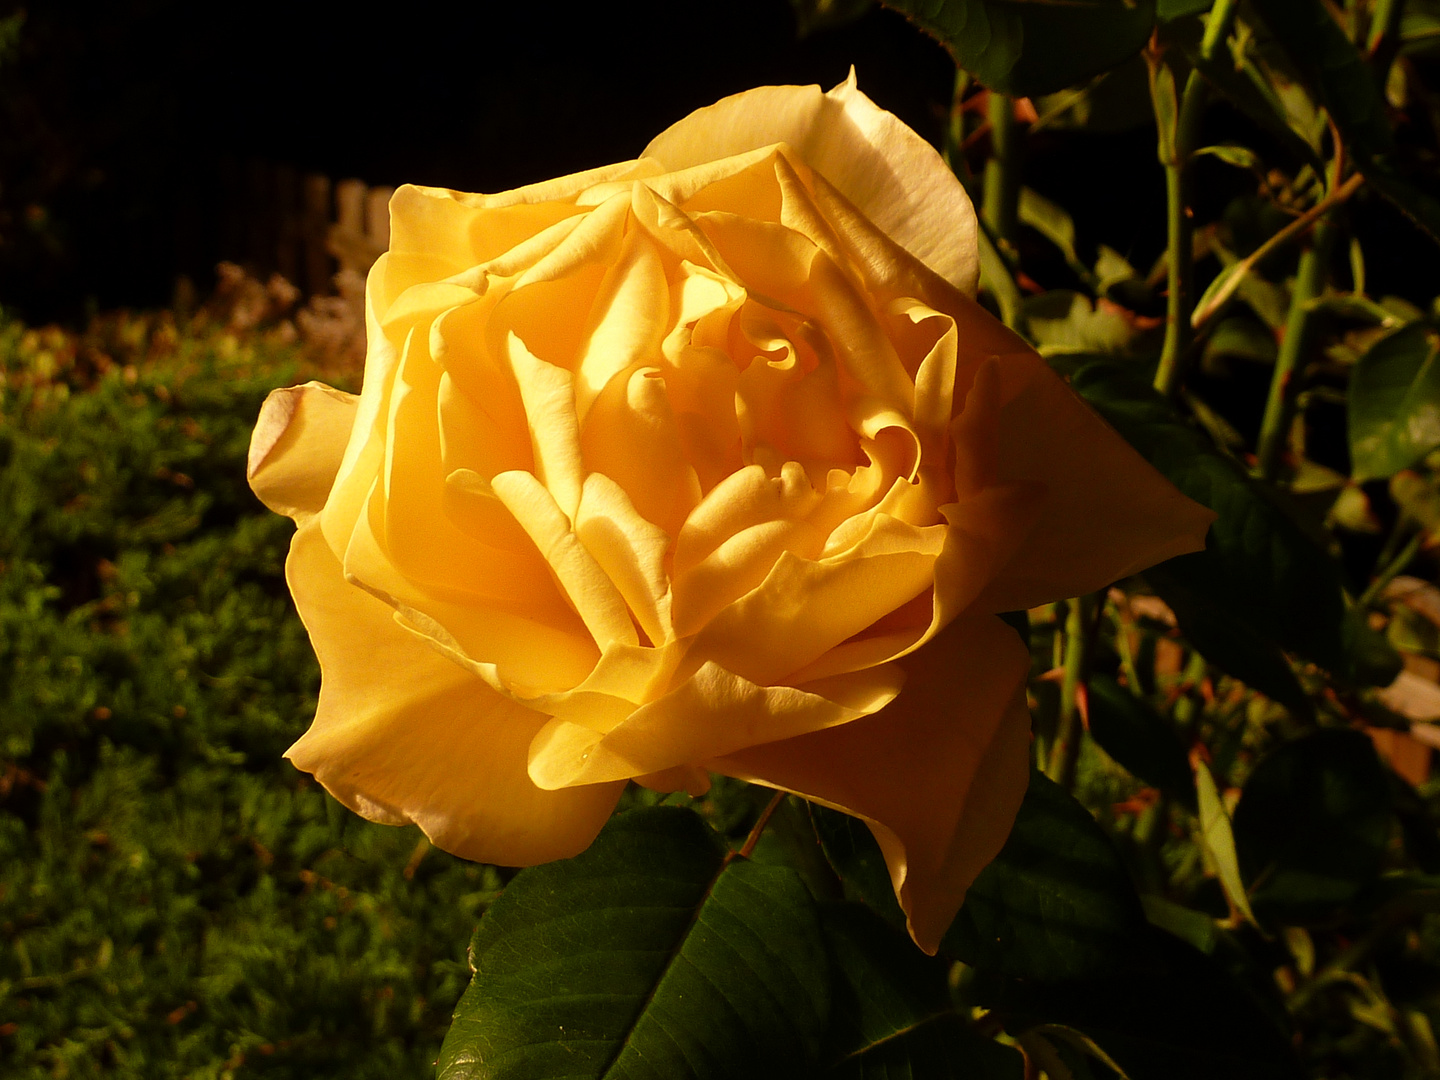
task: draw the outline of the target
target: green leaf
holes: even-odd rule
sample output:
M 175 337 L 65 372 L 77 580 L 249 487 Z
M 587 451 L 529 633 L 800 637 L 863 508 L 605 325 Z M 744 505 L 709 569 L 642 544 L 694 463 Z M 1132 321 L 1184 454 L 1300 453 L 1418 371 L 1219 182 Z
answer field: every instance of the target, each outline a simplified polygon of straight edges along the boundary
M 1125 865 L 1107 835 L 1078 801 L 1041 773 L 1032 770 L 1029 787 L 1011 835 L 1000 853 L 972 885 L 960 912 L 942 942 L 941 950 L 975 967 L 1000 976 L 1049 981 L 1068 979 L 1110 970 L 1125 955 L 1130 938 L 1146 921 Z
M 1076 250 L 1076 230 L 1071 215 L 1058 205 L 1028 187 L 1021 187 L 1018 203 L 1018 217 L 1021 222 L 1033 228 L 1059 248 L 1067 263 L 1084 282 L 1092 281 L 1089 269 L 1080 259 Z
M 872 0 L 789 0 L 796 23 L 797 36 L 802 39 L 817 33 L 846 26 L 868 13 L 872 6 Z
M 1011 1035 L 1042 1025 L 1063 1025 L 1085 1034 L 1133 1080 L 1299 1080 L 1304 1075 L 1289 1046 L 1288 1035 L 1274 1025 L 1249 992 L 1212 959 L 1161 930 L 1148 927 L 1134 935 L 1132 951 L 1139 955 L 1131 965 L 1109 977 L 1048 984 L 1016 980 L 985 987 L 984 1002 L 1005 1017 Z
M 1206 660 L 1228 674 L 1283 705 L 1302 718 L 1312 717 L 1313 708 L 1279 645 L 1253 626 L 1245 611 L 1205 588 L 1205 573 L 1192 573 L 1192 565 L 1173 560 L 1145 571 L 1145 577 L 1176 614 L 1177 621 L 1187 640 Z M 1192 578 L 1201 578 L 1199 585 Z
M 1096 743 L 1113 759 L 1137 777 L 1194 811 L 1196 807 L 1194 782 L 1185 748 L 1167 722 L 1147 704 L 1107 675 L 1095 675 L 1088 681 L 1088 708 L 1089 730 Z
M 1405 326 L 1380 339 L 1364 353 L 1354 367 L 1348 393 L 1348 427 L 1353 478 L 1358 482 L 1385 478 L 1411 466 L 1440 444 L 1440 363 L 1436 363 L 1440 345 L 1440 336 L 1433 325 L 1421 322 Z
M 1324 166 L 1316 150 L 1305 136 L 1292 126 L 1283 105 L 1271 90 L 1237 70 L 1227 50 L 1207 60 L 1202 57 L 1200 50 L 1203 32 L 1198 20 L 1180 20 L 1165 26 L 1165 36 L 1180 46 L 1189 62 L 1198 69 L 1209 84 L 1275 139 L 1289 155 L 1299 162 L 1310 164 L 1317 172 L 1323 172 Z
M 1357 606 L 1347 612 L 1342 628 L 1346 649 L 1347 666 L 1342 675 L 1346 681 L 1357 687 L 1387 686 L 1394 681 L 1404 667 L 1404 661 L 1387 636 L 1369 625 L 1367 610 Z
M 885 0 L 886 4 L 902 12 L 946 46 L 959 65 L 992 90 L 1019 98 L 1055 92 L 1115 67 L 1139 51 L 1151 33 L 1155 20 L 1155 0 L 1074 0 L 1068 3 L 1034 3 L 1027 0 Z
M 949 962 L 920 952 L 905 933 L 889 925 L 867 907 L 851 903 L 822 904 L 820 913 L 835 973 L 832 1013 L 822 1058 L 830 1066 L 820 1074 L 827 1080 L 882 1080 L 891 1076 L 940 1080 L 1021 1080 L 1024 1064 L 1018 1052 L 981 1035 L 954 1010 L 947 981 Z
M 1345 670 L 1345 657 L 1341 629 L 1344 605 L 1338 569 L 1333 561 L 1276 502 L 1265 487 L 1252 479 L 1232 460 L 1219 453 L 1202 433 L 1182 420 L 1167 401 L 1126 370 L 1104 362 L 1087 365 L 1074 374 L 1071 385 L 1148 460 L 1188 496 L 1220 514 L 1209 533 L 1205 551 L 1174 558 L 1147 572 L 1147 578 L 1177 614 L 1181 628 L 1207 658 L 1228 670 L 1244 659 L 1236 654 L 1266 645 L 1293 651 L 1336 673 Z M 1287 683 L 1265 691 L 1290 705 L 1295 693 L 1273 663 L 1265 660 L 1273 680 Z M 1237 647 L 1226 649 L 1222 634 L 1239 625 L 1249 630 Z
M 1208 11 L 1212 7 L 1213 0 L 1157 0 L 1156 14 L 1158 21 L 1164 23 L 1189 16 L 1201 14 Z
M 1252 884 L 1251 901 L 1262 919 L 1289 924 L 1311 923 L 1331 918 L 1379 876 L 1392 818 L 1387 774 L 1367 736 L 1352 730 L 1324 729 L 1283 744 L 1260 760 L 1243 788 L 1234 819 L 1235 838 L 1245 878 Z
M 1137 55 L 1080 86 L 1037 97 L 1034 102 L 1038 117 L 1031 128 L 1032 132 L 1046 128 L 1079 129 L 1095 133 L 1119 133 L 1146 126 L 1154 121 L 1148 94 L 1148 70 L 1142 56 Z
M 1225 143 L 1200 148 L 1194 151 L 1194 156 L 1212 156 L 1224 163 L 1233 167 L 1253 172 L 1261 167 L 1260 157 L 1247 147 L 1231 143 Z
M 1312 95 L 1327 109 L 1357 167 L 1373 187 L 1391 201 L 1435 241 L 1440 243 L 1440 199 L 1402 175 L 1397 158 L 1394 132 L 1389 121 L 1382 89 L 1370 67 L 1325 5 L 1309 0 L 1254 0 L 1254 7 L 1301 76 Z
M 868 826 L 853 816 L 812 803 L 808 809 L 826 858 L 842 882 L 846 898 L 863 902 L 893 926 L 901 930 L 906 927 L 906 919 L 897 899 L 883 855 Z
M 1217 325 L 1205 343 L 1202 362 L 1207 364 L 1217 357 L 1231 357 L 1262 364 L 1273 365 L 1278 352 L 1278 347 L 1272 332 L 1256 319 L 1243 315 L 1236 315 L 1225 318 Z
M 1162 164 L 1174 164 L 1176 160 L 1176 146 L 1179 105 L 1174 72 L 1168 65 L 1163 64 L 1152 67 L 1150 74 L 1150 89 L 1157 127 L 1158 154 Z
M 1023 309 L 1030 336 L 1042 354 L 1055 352 L 1072 353 L 1080 352 L 1109 354 L 1121 352 L 1128 344 L 1135 331 L 1123 316 L 1112 310 L 1096 309 L 1089 298 L 1080 293 L 1061 289 L 1054 289 L 1024 299 Z
M 1213 866 L 1223 891 L 1234 909 L 1253 925 L 1256 921 L 1242 878 L 1232 824 L 1212 775 L 1205 763 L 1197 761 L 1194 769 L 1201 843 Z
M 474 977 L 459 1004 L 437 1066 L 440 1080 L 520 1080 L 534 1077 L 681 1078 L 806 1075 L 818 1056 L 828 1007 L 828 964 L 818 918 L 809 894 L 792 870 L 729 858 L 719 839 L 692 810 L 652 806 L 616 816 L 583 855 L 520 872 L 484 916 L 470 946 Z

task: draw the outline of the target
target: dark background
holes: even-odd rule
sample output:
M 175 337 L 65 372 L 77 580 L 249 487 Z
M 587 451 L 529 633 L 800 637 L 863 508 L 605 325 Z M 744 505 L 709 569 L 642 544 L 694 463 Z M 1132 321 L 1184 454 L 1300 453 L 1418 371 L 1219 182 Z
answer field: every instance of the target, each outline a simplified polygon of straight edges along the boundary
M 633 156 L 665 126 L 724 95 L 767 83 L 837 83 L 854 63 L 863 91 L 938 143 L 951 93 L 953 68 L 944 50 L 893 12 L 876 7 L 852 23 L 800 37 L 788 0 L 629 0 L 608 4 L 442 3 L 412 0 L 375 9 L 323 0 L 206 5 L 187 0 L 32 0 L 30 4 L 1 3 L 0 68 L 0 306 L 30 321 L 78 322 L 97 308 L 164 305 L 182 274 L 206 292 L 219 259 L 244 259 L 246 216 L 233 179 L 255 161 L 379 184 L 413 182 L 492 192 Z M 1075 215 L 1084 252 L 1104 241 L 1145 271 L 1163 248 L 1163 182 L 1148 127 L 1117 133 L 1048 131 L 1031 139 L 1026 180 Z M 1428 302 L 1437 254 L 1392 210 L 1362 207 L 1368 241 L 1386 243 L 1392 258 L 1372 261 L 1376 292 L 1396 291 Z M 1232 195 L 1254 185 L 1245 175 L 1208 161 L 1201 166 L 1197 220 L 1212 220 Z M 1024 265 L 1046 287 L 1066 284 L 1063 262 L 1032 236 Z M 1221 108 L 1210 119 L 1216 137 L 1235 136 Z M 1128 91 L 1144 97 L 1143 77 Z
M 694 109 L 755 85 L 780 82 L 836 84 L 855 63 L 863 89 L 933 139 L 940 133 L 953 70 L 944 51 L 892 12 L 877 10 L 842 28 L 799 39 L 787 0 L 657 1 L 586 5 L 450 3 L 410 0 L 374 8 L 332 2 L 207 4 L 173 0 L 43 1 L 0 6 L 0 13 L 26 12 L 17 43 L 0 58 L 0 303 L 33 320 L 76 318 L 85 305 L 164 304 L 180 272 L 204 287 L 218 258 L 236 258 L 233 229 L 224 227 L 224 177 L 253 158 L 380 185 L 413 182 L 492 192 L 637 155 L 653 135 Z

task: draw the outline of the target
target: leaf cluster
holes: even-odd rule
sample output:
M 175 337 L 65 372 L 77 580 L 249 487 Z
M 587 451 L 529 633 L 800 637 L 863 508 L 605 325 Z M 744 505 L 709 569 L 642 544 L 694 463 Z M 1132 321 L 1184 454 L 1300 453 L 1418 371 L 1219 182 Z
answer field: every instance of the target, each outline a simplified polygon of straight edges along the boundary
M 282 580 L 290 525 L 265 511 L 244 486 L 244 461 L 250 427 L 266 390 L 299 375 L 301 358 L 289 347 L 154 317 L 120 315 L 79 336 L 0 322 L 0 675 L 0 1072 L 9 1077 L 427 1076 L 465 977 L 464 941 L 479 912 L 504 883 L 500 873 L 430 850 L 416 831 L 372 826 L 347 813 L 280 757 L 313 712 L 319 672 Z

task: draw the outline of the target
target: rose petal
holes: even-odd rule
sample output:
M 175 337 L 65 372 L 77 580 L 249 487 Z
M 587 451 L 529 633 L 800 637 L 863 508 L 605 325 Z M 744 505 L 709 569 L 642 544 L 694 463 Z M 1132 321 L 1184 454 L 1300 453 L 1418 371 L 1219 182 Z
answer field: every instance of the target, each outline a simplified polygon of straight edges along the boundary
M 509 700 L 396 625 L 389 607 L 344 581 L 338 564 L 313 521 L 298 529 L 287 565 L 287 578 L 321 664 L 323 679 L 316 721 L 286 754 L 299 768 L 311 772 L 342 803 L 365 816 L 388 823 L 415 822 L 440 848 L 470 859 L 507 865 L 529 865 L 575 854 L 589 845 L 617 802 L 623 784 L 596 785 L 556 792 L 538 790 L 526 773 L 527 746 L 549 719 Z
M 941 553 L 946 531 L 945 526 L 916 527 L 884 514 L 876 514 L 864 539 L 842 554 L 812 561 L 783 552 L 762 584 L 718 613 L 696 636 L 694 653 L 760 684 L 780 682 L 928 588 L 933 582 L 936 557 Z
M 253 491 L 268 508 L 301 522 L 322 509 L 334 483 L 358 411 L 358 398 L 317 382 L 273 391 L 265 400 L 250 443 L 246 473 Z
M 688 116 L 662 133 L 646 147 L 643 157 L 656 159 L 666 170 L 678 170 L 784 142 L 899 245 L 967 295 L 975 295 L 979 273 L 974 209 L 958 180 L 933 148 L 893 115 L 881 109 L 857 89 L 853 71 L 846 81 L 825 94 L 816 86 L 766 86 L 732 96 Z
M 1029 654 L 1012 629 L 994 617 L 958 619 L 924 647 L 897 663 L 907 675 L 902 693 L 879 713 L 792 739 L 749 748 L 707 763 L 713 771 L 788 791 L 865 819 L 879 842 L 915 942 L 932 955 L 978 873 L 998 852 L 1010 830 L 1028 783 L 1029 714 L 1023 697 Z
M 628 607 L 616 584 L 606 575 L 595 558 L 575 534 L 570 521 L 549 491 L 528 472 L 499 473 L 491 482 L 495 494 L 532 538 L 569 601 L 584 622 L 598 647 L 603 650 L 612 643 L 636 645 L 638 638 Z
M 622 489 L 641 515 L 670 535 L 676 535 L 701 497 L 700 480 L 684 454 L 681 432 L 670 402 L 666 374 L 657 367 L 637 366 L 610 379 L 586 417 L 579 436 L 584 463 L 592 473 L 606 476 Z
M 546 789 L 630 778 L 665 771 L 755 745 L 847 723 L 884 707 L 899 692 L 901 680 L 897 667 L 879 667 L 800 688 L 758 685 L 708 662 L 678 688 L 633 712 L 605 732 L 558 718 L 538 734 L 531 748 L 529 768 L 533 782 Z
M 1000 383 L 995 481 L 1002 484 L 1042 484 L 1045 492 L 1036 523 L 1007 564 L 976 604 L 994 612 L 1024 609 L 1059 598 L 1093 591 L 1173 556 L 1202 549 L 1214 513 L 1186 497 L 1086 405 L 1033 351 L 1000 357 L 993 363 Z

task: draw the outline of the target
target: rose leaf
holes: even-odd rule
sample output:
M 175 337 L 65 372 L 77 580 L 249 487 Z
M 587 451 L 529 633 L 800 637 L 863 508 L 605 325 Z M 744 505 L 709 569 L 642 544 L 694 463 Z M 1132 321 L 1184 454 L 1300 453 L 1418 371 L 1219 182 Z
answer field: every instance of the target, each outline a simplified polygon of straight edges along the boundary
M 1416 322 L 1399 329 L 1375 342 L 1360 358 L 1354 368 L 1348 393 L 1348 427 L 1353 479 L 1357 482 L 1386 478 L 1414 464 L 1440 443 L 1440 365 L 1437 361 L 1440 338 L 1432 324 Z
M 1352 675 L 1343 628 L 1345 608 L 1338 567 L 1328 553 L 1287 513 L 1267 487 L 1251 478 L 1237 463 L 1219 452 L 1202 432 L 1182 419 L 1168 402 L 1132 374 L 1109 362 L 1087 363 L 1072 376 L 1071 385 L 1137 450 L 1185 494 L 1218 513 L 1203 551 L 1173 558 L 1146 572 L 1147 579 L 1175 611 L 1181 629 L 1206 658 L 1291 707 L 1300 708 L 1302 699 L 1277 650 L 1296 653 L 1342 678 Z
M 954 1008 L 947 983 L 948 961 L 923 954 L 902 930 L 893 927 L 864 905 L 848 902 L 821 904 L 820 915 L 836 974 L 830 1023 L 821 1057 L 830 1066 L 818 1074 L 827 1080 L 861 1080 L 866 1077 L 886 1076 L 964 1080 L 1020 1080 L 1024 1064 L 1018 1052 L 978 1033 Z
M 721 841 L 692 810 L 653 806 L 615 816 L 588 850 L 573 858 L 521 871 L 487 912 L 471 941 L 472 981 L 458 1005 L 438 1063 L 439 1080 L 521 1080 L 535 1076 L 716 1078 L 809 1075 L 817 1059 L 829 1010 L 829 962 L 814 902 L 793 870 L 728 857 Z
M 1133 964 L 1107 977 L 1048 984 L 1016 979 L 988 986 L 985 1003 L 1003 1018 L 1008 1033 L 1022 1038 L 1027 1030 L 1060 1026 L 1082 1033 L 1132 1080 L 1293 1080 L 1304 1075 L 1290 1046 L 1282 1007 L 1241 983 L 1212 958 L 1161 929 L 1148 928 L 1133 937 Z
M 954 56 L 956 63 L 993 91 L 1020 97 L 1048 94 L 1112 69 L 1141 49 L 1155 25 L 1155 0 L 1075 0 L 1067 4 L 1034 3 L 1023 0 L 883 0 L 939 40 Z
M 991 975 L 1057 982 L 1111 970 L 1128 955 L 1130 941 L 1147 921 L 1124 862 L 1106 834 L 1079 802 L 1040 772 L 1032 770 L 1029 787 L 1012 832 L 996 859 L 979 875 L 940 947 L 944 952 Z
M 1393 203 L 1436 242 L 1440 244 L 1440 199 L 1401 173 L 1394 131 L 1390 123 L 1382 88 L 1372 68 L 1325 5 L 1308 0 L 1255 0 L 1254 7 L 1298 72 L 1306 88 L 1330 115 L 1357 167 L 1373 187 Z
M 1369 738 L 1358 731 L 1326 729 L 1286 742 L 1261 759 L 1244 786 L 1234 816 L 1234 833 L 1243 875 L 1250 887 L 1252 904 L 1262 921 L 1309 924 L 1330 919 L 1377 878 L 1383 865 L 1392 814 L 1389 780 Z
M 1197 807 L 1195 786 L 1184 745 L 1162 717 L 1148 704 L 1106 675 L 1093 675 L 1088 682 L 1088 708 L 1089 730 L 1096 743 L 1114 760 L 1138 778 L 1194 811 Z

